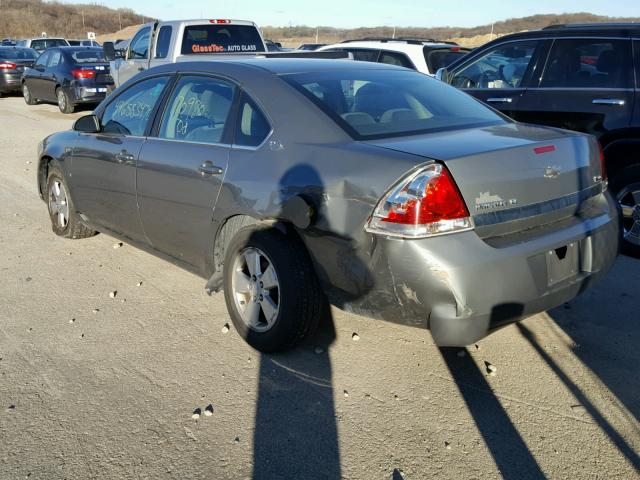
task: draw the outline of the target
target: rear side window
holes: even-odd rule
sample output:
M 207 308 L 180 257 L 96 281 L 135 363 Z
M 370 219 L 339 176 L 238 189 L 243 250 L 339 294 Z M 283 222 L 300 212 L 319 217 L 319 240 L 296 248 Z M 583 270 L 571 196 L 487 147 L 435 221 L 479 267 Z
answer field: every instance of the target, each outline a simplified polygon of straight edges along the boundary
M 240 106 L 238 120 L 238 124 L 235 131 L 234 144 L 238 145 L 255 147 L 261 144 L 270 132 L 271 128 L 265 117 L 254 102 L 244 93 Z
M 413 64 L 406 55 L 401 53 L 389 51 L 382 50 L 378 62 L 381 63 L 395 65 L 407 68 L 415 69 Z
M 170 77 L 157 77 L 144 80 L 131 86 L 120 94 L 106 107 L 101 120 L 103 132 L 125 135 L 138 136 L 143 136 L 152 113 L 169 78 Z
M 209 25 L 194 25 L 185 27 L 183 37 L 181 52 L 183 54 L 204 54 L 234 52 L 264 52 L 264 47 L 260 35 L 256 27 L 251 25 L 236 25 L 224 24 L 222 25 L 213 24 Z
M 538 41 L 518 41 L 507 43 L 494 48 L 453 74 L 451 84 L 459 88 L 496 89 L 521 87 L 525 74 L 534 55 L 535 50 L 539 43 Z
M 35 60 L 37 57 L 37 52 L 30 49 L 0 48 L 0 59 L 5 60 Z
M 37 39 L 31 41 L 31 48 L 39 50 L 42 50 L 55 47 L 64 46 L 68 46 L 67 42 L 62 39 Z
M 134 59 L 147 59 L 149 56 L 149 48 L 151 27 L 145 27 L 137 33 L 131 42 L 131 45 L 129 53 L 129 58 Z
M 438 69 L 446 67 L 455 61 L 468 53 L 468 50 L 462 50 L 458 47 L 454 47 L 445 49 L 432 49 L 426 46 L 423 50 L 425 59 L 430 72 L 435 74 Z
M 166 58 L 168 54 L 169 50 L 170 43 L 172 31 L 172 26 L 166 25 L 161 27 L 157 36 L 155 55 L 154 58 Z
M 188 76 L 180 79 L 167 103 L 159 131 L 159 138 L 205 143 L 221 143 L 224 130 L 234 97 L 235 89 L 233 85 L 218 79 L 201 76 Z
M 540 87 L 563 88 L 633 88 L 633 79 L 631 45 L 630 40 L 614 40 L 595 38 L 593 39 L 577 39 L 555 40 L 548 57 Z
M 352 54 L 355 60 L 361 61 L 378 62 L 379 50 L 375 49 L 346 49 L 346 51 Z
M 60 50 L 55 50 L 50 53 L 50 57 L 49 60 L 47 64 L 48 67 L 54 67 L 58 66 L 61 62 L 62 60 L 62 56 Z

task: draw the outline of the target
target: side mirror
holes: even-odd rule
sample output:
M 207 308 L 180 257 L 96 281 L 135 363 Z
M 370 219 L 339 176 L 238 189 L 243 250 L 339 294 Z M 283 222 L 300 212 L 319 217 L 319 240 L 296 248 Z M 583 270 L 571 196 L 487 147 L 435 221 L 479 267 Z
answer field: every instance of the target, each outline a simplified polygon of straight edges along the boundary
M 448 84 L 451 83 L 451 74 L 446 67 L 441 67 L 443 68 L 438 69 L 436 73 L 435 78 Z
M 103 47 L 104 56 L 107 61 L 114 61 L 116 58 L 116 52 L 115 47 L 113 42 L 104 42 Z
M 99 133 L 101 130 L 100 120 L 96 115 L 90 114 L 77 119 L 73 126 L 73 130 L 78 132 L 87 133 Z

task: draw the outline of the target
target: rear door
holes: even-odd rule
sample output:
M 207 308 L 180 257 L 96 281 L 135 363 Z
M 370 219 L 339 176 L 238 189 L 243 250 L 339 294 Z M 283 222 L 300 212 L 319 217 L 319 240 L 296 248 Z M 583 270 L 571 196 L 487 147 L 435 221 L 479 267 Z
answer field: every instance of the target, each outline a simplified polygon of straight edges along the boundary
M 232 130 L 229 118 L 237 87 L 227 81 L 209 76 L 187 75 L 179 78 L 164 108 L 153 136 L 144 145 L 140 154 L 137 172 L 137 191 L 140 214 L 145 233 L 155 249 L 199 268 L 203 267 L 213 239 L 213 210 L 228 163 Z
M 585 132 L 601 137 L 609 131 L 624 128 L 630 124 L 634 100 L 634 80 L 631 41 L 627 39 L 593 38 L 566 38 L 553 41 L 539 84 L 530 86 L 520 101 L 516 118 L 521 121 L 553 126 Z
M 506 114 L 516 118 L 519 107 L 519 103 L 526 89 L 527 82 L 540 62 L 545 46 L 544 40 L 516 40 L 497 45 L 490 49 L 470 59 L 451 72 L 451 84 L 496 108 Z
M 56 96 L 55 92 L 57 83 L 62 81 L 61 75 L 59 71 L 60 66 L 63 60 L 62 53 L 59 49 L 51 49 L 49 57 L 45 70 L 42 74 L 41 79 L 42 90 L 39 98 L 45 100 L 54 101 L 56 100 Z
M 79 133 L 73 154 L 70 182 L 77 210 L 88 218 L 91 223 L 137 241 L 146 241 L 139 219 L 135 185 L 136 173 L 136 161 L 150 127 L 150 122 L 161 98 L 163 90 L 170 80 L 170 76 L 166 75 L 145 79 L 131 86 L 111 99 L 101 114 L 102 132 L 95 134 Z

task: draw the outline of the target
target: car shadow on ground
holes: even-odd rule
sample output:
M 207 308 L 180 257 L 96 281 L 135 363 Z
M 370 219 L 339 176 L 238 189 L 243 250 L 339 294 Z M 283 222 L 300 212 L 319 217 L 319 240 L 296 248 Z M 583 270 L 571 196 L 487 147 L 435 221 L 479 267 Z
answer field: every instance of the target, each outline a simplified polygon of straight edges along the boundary
M 319 478 L 331 480 L 341 478 L 341 471 L 331 366 L 328 351 L 336 336 L 331 310 L 328 308 L 318 331 L 293 352 L 274 355 L 261 354 L 253 446 L 253 480 L 272 479 L 310 479 Z

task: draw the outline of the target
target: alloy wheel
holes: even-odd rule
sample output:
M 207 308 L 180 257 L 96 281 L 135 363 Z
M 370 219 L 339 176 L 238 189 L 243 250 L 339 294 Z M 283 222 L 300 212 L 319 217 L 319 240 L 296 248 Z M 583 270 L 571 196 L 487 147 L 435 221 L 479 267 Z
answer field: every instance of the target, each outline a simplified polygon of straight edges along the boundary
M 55 218 L 56 223 L 60 229 L 64 229 L 68 225 L 69 217 L 69 208 L 66 190 L 63 183 L 55 178 L 51 185 L 49 193 L 49 201 L 48 203 L 50 215 Z
M 622 188 L 617 194 L 617 199 L 620 204 L 622 214 L 623 232 L 623 236 L 625 240 L 635 246 L 640 246 L 640 183 L 633 183 Z
M 274 267 L 268 256 L 260 250 L 254 247 L 248 247 L 237 254 L 233 267 L 232 285 L 233 297 L 238 311 L 244 323 L 251 329 L 258 332 L 266 332 L 273 326 L 277 318 L 280 304 L 280 288 L 278 278 Z
M 64 93 L 61 89 L 59 89 L 57 95 L 58 105 L 61 111 L 64 111 L 66 108 L 66 99 Z

